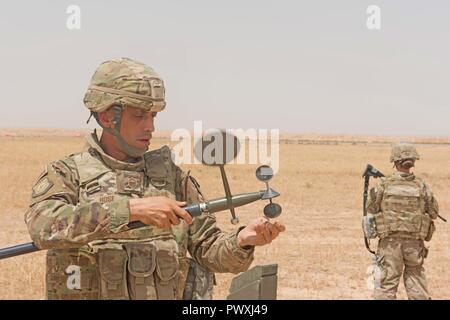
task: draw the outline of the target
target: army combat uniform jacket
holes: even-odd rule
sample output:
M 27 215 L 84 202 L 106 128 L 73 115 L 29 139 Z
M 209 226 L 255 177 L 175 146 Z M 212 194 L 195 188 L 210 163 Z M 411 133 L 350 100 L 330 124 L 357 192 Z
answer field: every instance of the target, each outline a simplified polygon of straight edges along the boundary
M 253 259 L 253 248 L 244 249 L 237 246 L 237 234 L 240 230 L 230 233 L 224 233 L 216 225 L 215 217 L 207 213 L 195 218 L 190 226 L 183 220 L 176 226 L 169 228 L 159 228 L 151 226 L 130 230 L 128 226 L 130 213 L 128 203 L 130 198 L 158 196 L 164 196 L 181 201 L 193 202 L 204 201 L 197 182 L 172 162 L 170 150 L 167 146 L 148 152 L 136 163 L 121 162 L 104 153 L 95 134 L 87 137 L 88 143 L 84 151 L 49 164 L 33 188 L 30 206 L 24 217 L 31 237 L 37 247 L 48 250 L 46 268 L 46 290 L 48 299 L 182 299 L 189 266 L 188 254 L 200 265 L 213 272 L 226 272 L 237 273 L 247 270 Z

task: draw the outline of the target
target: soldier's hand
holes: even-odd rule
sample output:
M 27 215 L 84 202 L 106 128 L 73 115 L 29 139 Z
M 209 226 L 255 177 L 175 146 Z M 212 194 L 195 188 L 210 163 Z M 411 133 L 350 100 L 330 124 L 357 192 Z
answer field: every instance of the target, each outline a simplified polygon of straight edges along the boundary
M 172 225 L 178 225 L 180 222 L 179 218 L 184 219 L 188 224 L 192 224 L 192 218 L 187 211 L 181 207 L 186 205 L 186 202 L 178 201 L 162 196 L 153 197 L 130 199 L 129 203 L 130 209 L 130 222 L 135 221 L 140 221 L 147 225 L 155 226 L 161 228 L 168 228 Z
M 285 231 L 285 226 L 279 222 L 272 223 L 266 218 L 259 218 L 250 222 L 248 226 L 247 226 L 239 232 L 237 240 L 240 247 L 251 246 L 260 246 L 268 244 L 272 242 L 279 234 L 281 232 Z

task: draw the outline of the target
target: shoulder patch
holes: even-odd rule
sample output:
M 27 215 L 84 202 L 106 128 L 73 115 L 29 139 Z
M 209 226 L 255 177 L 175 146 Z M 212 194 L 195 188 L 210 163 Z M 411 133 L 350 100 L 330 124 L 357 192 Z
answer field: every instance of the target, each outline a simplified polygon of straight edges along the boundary
M 40 196 L 44 194 L 54 185 L 47 176 L 43 178 L 32 188 L 32 197 L 35 198 Z

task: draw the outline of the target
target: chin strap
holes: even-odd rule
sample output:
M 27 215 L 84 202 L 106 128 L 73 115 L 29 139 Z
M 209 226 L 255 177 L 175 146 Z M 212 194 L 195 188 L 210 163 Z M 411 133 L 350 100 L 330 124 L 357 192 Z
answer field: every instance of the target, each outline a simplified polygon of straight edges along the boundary
M 124 153 L 131 157 L 136 158 L 142 157 L 147 150 L 142 149 L 134 147 L 128 144 L 123 138 L 120 133 L 121 119 L 123 108 L 121 105 L 114 105 L 112 108 L 114 115 L 113 121 L 114 125 L 113 129 L 111 128 L 104 127 L 100 120 L 99 121 L 98 113 L 93 113 L 94 117 L 102 128 L 106 131 L 114 136 L 117 140 Z

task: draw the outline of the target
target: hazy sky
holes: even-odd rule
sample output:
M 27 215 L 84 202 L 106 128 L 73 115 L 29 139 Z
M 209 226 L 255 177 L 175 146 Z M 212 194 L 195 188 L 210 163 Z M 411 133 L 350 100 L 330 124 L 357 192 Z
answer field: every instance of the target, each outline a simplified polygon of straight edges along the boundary
M 167 109 L 157 117 L 157 129 L 192 128 L 194 120 L 204 120 L 204 127 L 238 128 L 278 128 L 285 132 L 344 134 L 450 135 L 450 40 L 450 1 L 387 0 L 243 1 L 232 0 L 222 1 L 65 1 L 53 1 L 11 1 L 1 4 L 0 17 L 0 87 L 2 99 L 0 110 L 0 127 L 31 127 L 86 128 L 88 113 L 81 102 L 92 74 L 99 63 L 110 58 L 131 57 L 151 65 L 163 78 L 166 85 Z M 66 9 L 73 3 L 81 8 L 81 30 L 68 30 Z M 381 7 L 381 30 L 367 30 L 367 7 L 373 4 Z

